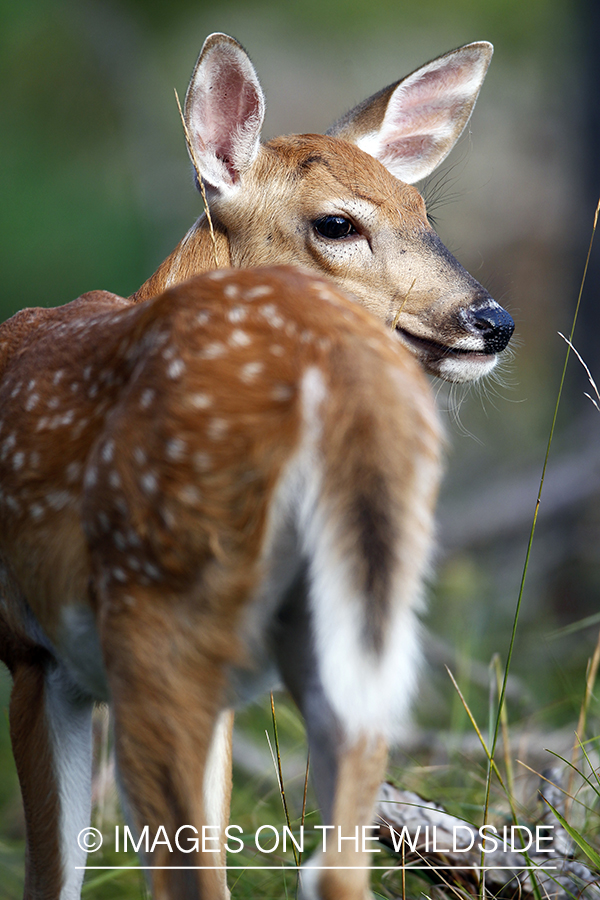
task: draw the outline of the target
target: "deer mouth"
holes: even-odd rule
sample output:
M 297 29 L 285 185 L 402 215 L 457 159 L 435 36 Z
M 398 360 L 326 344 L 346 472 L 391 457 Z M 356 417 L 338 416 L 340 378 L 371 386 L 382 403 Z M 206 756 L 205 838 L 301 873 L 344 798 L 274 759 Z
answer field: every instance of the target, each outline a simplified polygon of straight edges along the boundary
M 480 358 L 488 358 L 497 354 L 490 352 L 486 352 L 483 348 L 478 350 L 452 347 L 448 345 L 429 339 L 419 337 L 400 327 L 396 327 L 396 331 L 401 338 L 408 344 L 416 350 L 419 355 L 423 354 L 436 359 L 449 356 L 475 359 Z
M 474 381 L 486 374 L 495 366 L 498 358 L 497 353 L 485 350 L 483 346 L 479 349 L 470 349 L 450 346 L 430 339 L 419 337 L 401 327 L 396 327 L 395 331 L 400 339 L 417 357 L 429 373 L 444 380 L 455 382 L 463 382 Z

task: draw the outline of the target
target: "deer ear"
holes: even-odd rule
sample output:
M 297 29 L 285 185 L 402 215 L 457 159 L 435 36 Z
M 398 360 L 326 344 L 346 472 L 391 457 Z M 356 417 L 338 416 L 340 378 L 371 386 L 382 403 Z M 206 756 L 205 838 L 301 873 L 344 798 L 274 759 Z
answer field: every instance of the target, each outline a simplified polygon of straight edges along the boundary
M 352 142 L 384 164 L 393 175 L 407 183 L 413 183 L 427 176 L 444 160 L 459 138 L 470 117 L 493 53 L 493 46 L 485 41 L 466 45 L 434 60 L 364 101 L 335 123 L 327 133 Z
M 216 33 L 207 37 L 197 62 L 185 98 L 184 116 L 194 154 L 202 177 L 208 186 L 220 191 L 236 186 L 243 174 L 252 164 L 258 154 L 265 107 L 264 96 L 254 68 L 247 54 L 238 42 L 224 34 Z

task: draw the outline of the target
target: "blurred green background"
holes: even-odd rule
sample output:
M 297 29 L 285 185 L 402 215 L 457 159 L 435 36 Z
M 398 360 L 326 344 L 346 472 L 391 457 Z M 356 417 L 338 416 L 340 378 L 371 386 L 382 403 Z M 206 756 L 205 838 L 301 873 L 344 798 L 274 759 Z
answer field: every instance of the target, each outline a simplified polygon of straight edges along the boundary
M 415 753 L 424 746 L 443 759 L 450 737 L 469 728 L 448 684 L 443 664 L 450 665 L 475 708 L 486 709 L 489 661 L 495 652 L 505 659 L 549 427 L 566 349 L 557 332 L 569 333 L 600 188 L 600 5 L 594 0 L 370 0 L 263 0 L 169 0 L 0 0 L 0 223 L 0 320 L 25 306 L 58 305 L 96 287 L 128 295 L 150 275 L 200 213 L 173 93 L 183 98 L 194 62 L 206 35 L 215 30 L 231 33 L 249 49 L 267 96 L 266 138 L 285 132 L 322 131 L 351 105 L 435 56 L 470 40 L 492 40 L 496 54 L 468 131 L 443 168 L 423 188 L 442 240 L 512 314 L 517 324 L 513 352 L 496 379 L 470 391 L 438 391 L 448 434 L 448 471 L 440 509 L 438 563 L 427 624 L 431 637 L 416 724 L 406 738 Z M 554 739 L 553 750 L 567 752 L 583 695 L 586 664 L 596 643 L 600 621 L 600 415 L 583 395 L 590 388 L 578 362 L 571 361 L 533 551 L 513 663 L 509 712 L 535 757 Z M 595 246 L 574 341 L 600 383 L 600 246 Z M 0 724 L 0 836 L 19 836 L 20 822 L 4 719 Z M 6 706 L 9 679 L 2 673 L 0 701 Z

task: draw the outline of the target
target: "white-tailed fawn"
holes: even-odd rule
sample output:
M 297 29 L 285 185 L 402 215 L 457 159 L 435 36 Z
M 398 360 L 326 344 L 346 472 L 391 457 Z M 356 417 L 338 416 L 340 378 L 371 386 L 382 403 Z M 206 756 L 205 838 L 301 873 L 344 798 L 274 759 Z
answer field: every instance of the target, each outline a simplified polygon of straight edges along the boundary
M 423 199 L 410 183 L 426 176 L 447 156 L 470 116 L 492 52 L 489 43 L 475 43 L 446 54 L 361 104 L 323 135 L 299 135 L 259 144 L 265 101 L 253 67 L 239 43 L 222 34 L 205 42 L 186 97 L 185 118 L 193 155 L 204 183 L 216 234 L 202 216 L 151 279 L 130 299 L 97 290 L 57 309 L 25 309 L 0 326 L 0 656 L 14 676 L 9 723 L 25 808 L 27 836 L 25 897 L 31 900 L 77 900 L 87 854 L 80 836 L 90 819 L 91 715 L 95 701 L 111 702 L 120 787 L 132 831 L 166 834 L 143 859 L 156 900 L 225 900 L 225 841 L 231 780 L 231 708 L 278 679 L 290 690 L 307 724 L 312 778 L 323 821 L 347 836 L 370 823 L 389 747 L 405 721 L 419 664 L 419 613 L 432 540 L 432 522 L 440 468 L 440 433 L 426 370 L 451 381 L 470 381 L 490 371 L 512 335 L 512 319 L 446 250 L 428 223 Z M 369 845 L 333 840 L 302 869 L 301 892 L 305 900 L 365 900 L 369 895 Z M 189 844 L 190 830 L 205 827 L 213 839 L 208 848 Z

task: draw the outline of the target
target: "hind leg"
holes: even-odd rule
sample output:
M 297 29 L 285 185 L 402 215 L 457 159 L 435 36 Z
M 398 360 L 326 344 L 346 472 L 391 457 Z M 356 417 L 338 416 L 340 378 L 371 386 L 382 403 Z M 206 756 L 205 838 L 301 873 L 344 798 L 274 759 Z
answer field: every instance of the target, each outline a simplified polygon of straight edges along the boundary
M 374 810 L 378 789 L 384 777 L 387 758 L 387 746 L 381 737 L 365 735 L 357 739 L 349 735 L 335 715 L 325 695 L 318 670 L 303 580 L 301 578 L 292 589 L 275 631 L 273 644 L 281 675 L 305 718 L 310 752 L 311 776 L 320 806 L 324 825 L 332 825 L 333 829 L 322 832 L 325 847 L 308 862 L 301 875 L 302 897 L 306 900 L 364 900 L 370 896 L 368 867 L 371 858 Z
M 104 597 L 101 634 L 114 713 L 115 746 L 121 785 L 135 829 L 144 838 L 143 845 L 154 896 L 163 900 L 220 900 L 228 897 L 223 861 L 222 831 L 226 823 L 228 799 L 227 748 L 231 717 L 223 710 L 224 660 L 230 640 L 221 640 L 196 607 L 186 596 L 166 595 L 130 585 L 125 596 L 115 587 Z

